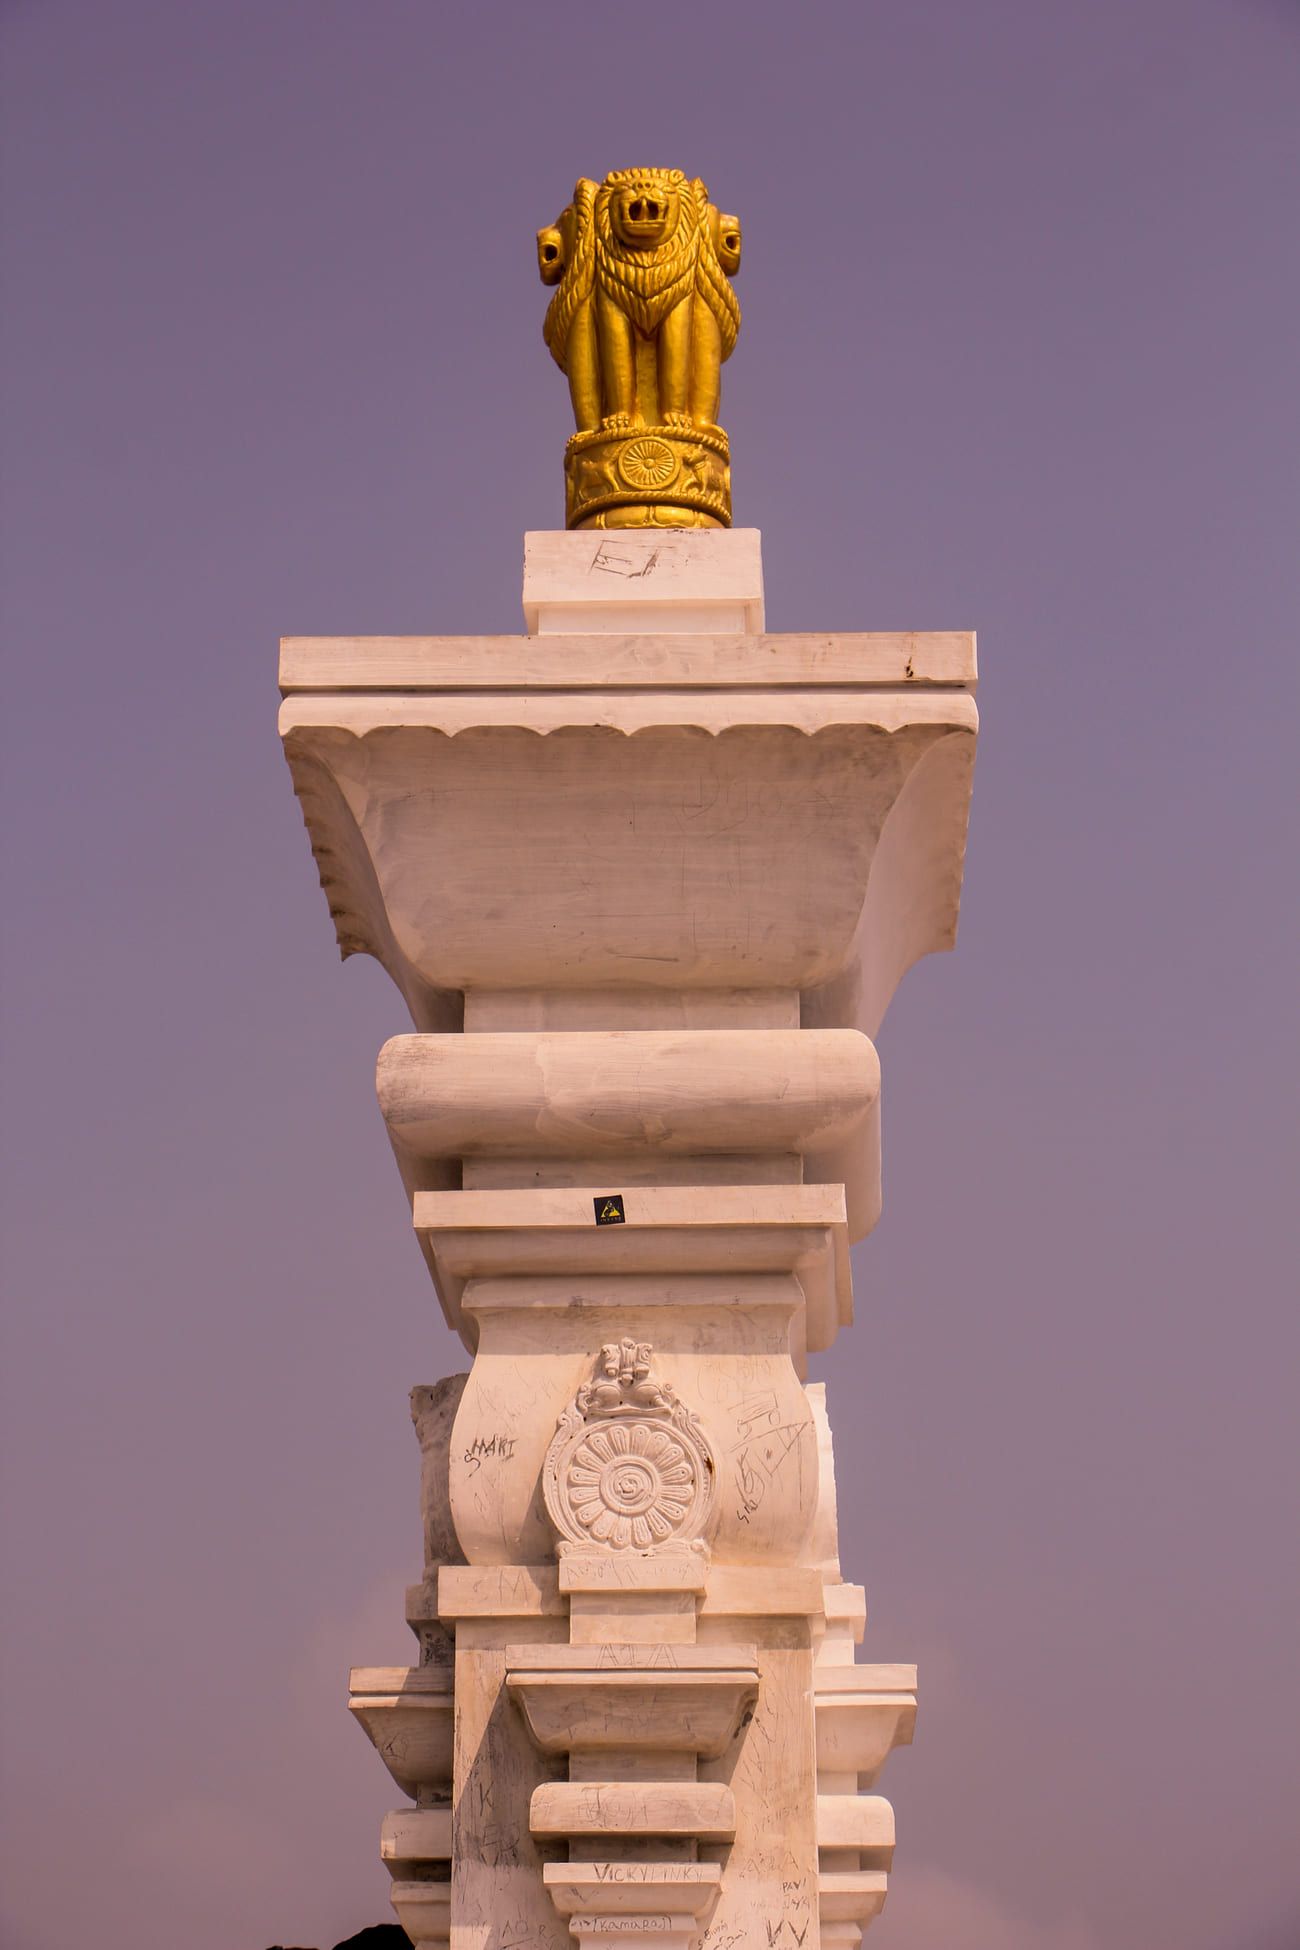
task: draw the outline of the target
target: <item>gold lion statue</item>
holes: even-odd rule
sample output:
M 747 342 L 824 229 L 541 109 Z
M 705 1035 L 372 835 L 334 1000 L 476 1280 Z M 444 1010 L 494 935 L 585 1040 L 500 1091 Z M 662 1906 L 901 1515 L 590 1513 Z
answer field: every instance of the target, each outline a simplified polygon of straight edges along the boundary
M 721 365 L 735 347 L 741 313 L 727 276 L 739 269 L 741 225 L 711 204 L 706 186 L 676 170 L 641 168 L 611 172 L 601 184 L 582 178 L 557 222 L 538 232 L 538 262 L 543 284 L 556 287 L 544 321 L 544 340 L 568 379 L 577 429 L 566 454 L 569 526 L 726 525 L 730 520 L 729 446 L 718 422 Z

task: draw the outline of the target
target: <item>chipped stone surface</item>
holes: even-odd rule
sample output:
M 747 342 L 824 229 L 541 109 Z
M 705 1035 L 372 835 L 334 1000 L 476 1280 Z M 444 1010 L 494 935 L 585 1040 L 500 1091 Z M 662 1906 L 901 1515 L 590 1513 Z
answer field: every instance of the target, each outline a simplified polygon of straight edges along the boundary
M 452 1427 L 469 1375 L 459 1373 L 429 1385 L 416 1386 L 410 1393 L 411 1413 L 421 1451 L 421 1511 L 423 1520 L 426 1576 L 431 1576 L 441 1564 L 465 1562 L 456 1533 L 451 1511 L 449 1481 Z

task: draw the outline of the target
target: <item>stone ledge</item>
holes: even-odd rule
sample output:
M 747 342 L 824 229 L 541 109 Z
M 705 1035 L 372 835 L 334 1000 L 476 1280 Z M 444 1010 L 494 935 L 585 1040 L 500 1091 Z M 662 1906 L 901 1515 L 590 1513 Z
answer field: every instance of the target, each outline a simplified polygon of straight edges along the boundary
M 581 1781 L 577 1782 L 545 1782 L 533 1791 L 530 1807 L 530 1829 L 537 1839 L 568 1839 L 587 1836 L 606 1836 L 628 1840 L 658 1837 L 730 1842 L 735 1835 L 736 1811 L 733 1792 L 722 1783 L 674 1781 Z
M 557 1566 L 550 1565 L 444 1565 L 437 1572 L 436 1616 L 441 1620 L 564 1617 L 569 1605 L 560 1591 Z M 823 1617 L 825 1583 L 819 1570 L 794 1567 L 712 1566 L 709 1571 L 706 1590 L 700 1605 L 700 1619 L 728 1617 Z M 425 1619 L 428 1607 L 427 1586 L 412 1586 L 407 1596 L 407 1615 Z M 555 1657 L 554 1648 L 548 1648 L 547 1657 Z M 672 1648 L 680 1656 L 686 1648 Z
M 976 691 L 978 671 L 975 632 L 953 631 L 672 634 L 635 633 L 610 636 L 571 633 L 543 636 L 285 636 L 280 641 L 279 684 L 282 693 L 381 691 L 582 691 L 727 689 L 946 690 Z

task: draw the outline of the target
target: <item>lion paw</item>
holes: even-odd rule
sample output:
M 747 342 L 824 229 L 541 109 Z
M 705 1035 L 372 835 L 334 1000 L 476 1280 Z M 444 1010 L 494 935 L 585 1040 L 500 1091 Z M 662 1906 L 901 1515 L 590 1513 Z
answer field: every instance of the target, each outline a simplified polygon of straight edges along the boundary
M 663 415 L 662 424 L 667 428 L 679 431 L 693 430 L 694 424 L 692 417 L 689 412 L 681 411 L 670 411 Z
M 633 423 L 630 415 L 621 412 L 605 416 L 602 420 L 600 430 L 604 432 L 623 432 L 629 430 Z

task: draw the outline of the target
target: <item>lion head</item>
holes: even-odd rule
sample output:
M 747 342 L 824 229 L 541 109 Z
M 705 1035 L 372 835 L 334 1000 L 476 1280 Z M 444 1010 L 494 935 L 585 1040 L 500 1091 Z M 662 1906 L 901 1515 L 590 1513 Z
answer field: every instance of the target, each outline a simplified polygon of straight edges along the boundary
M 683 171 L 654 168 L 637 168 L 610 172 L 603 185 L 611 230 L 623 249 L 639 253 L 654 253 L 671 241 L 680 221 L 686 180 Z

